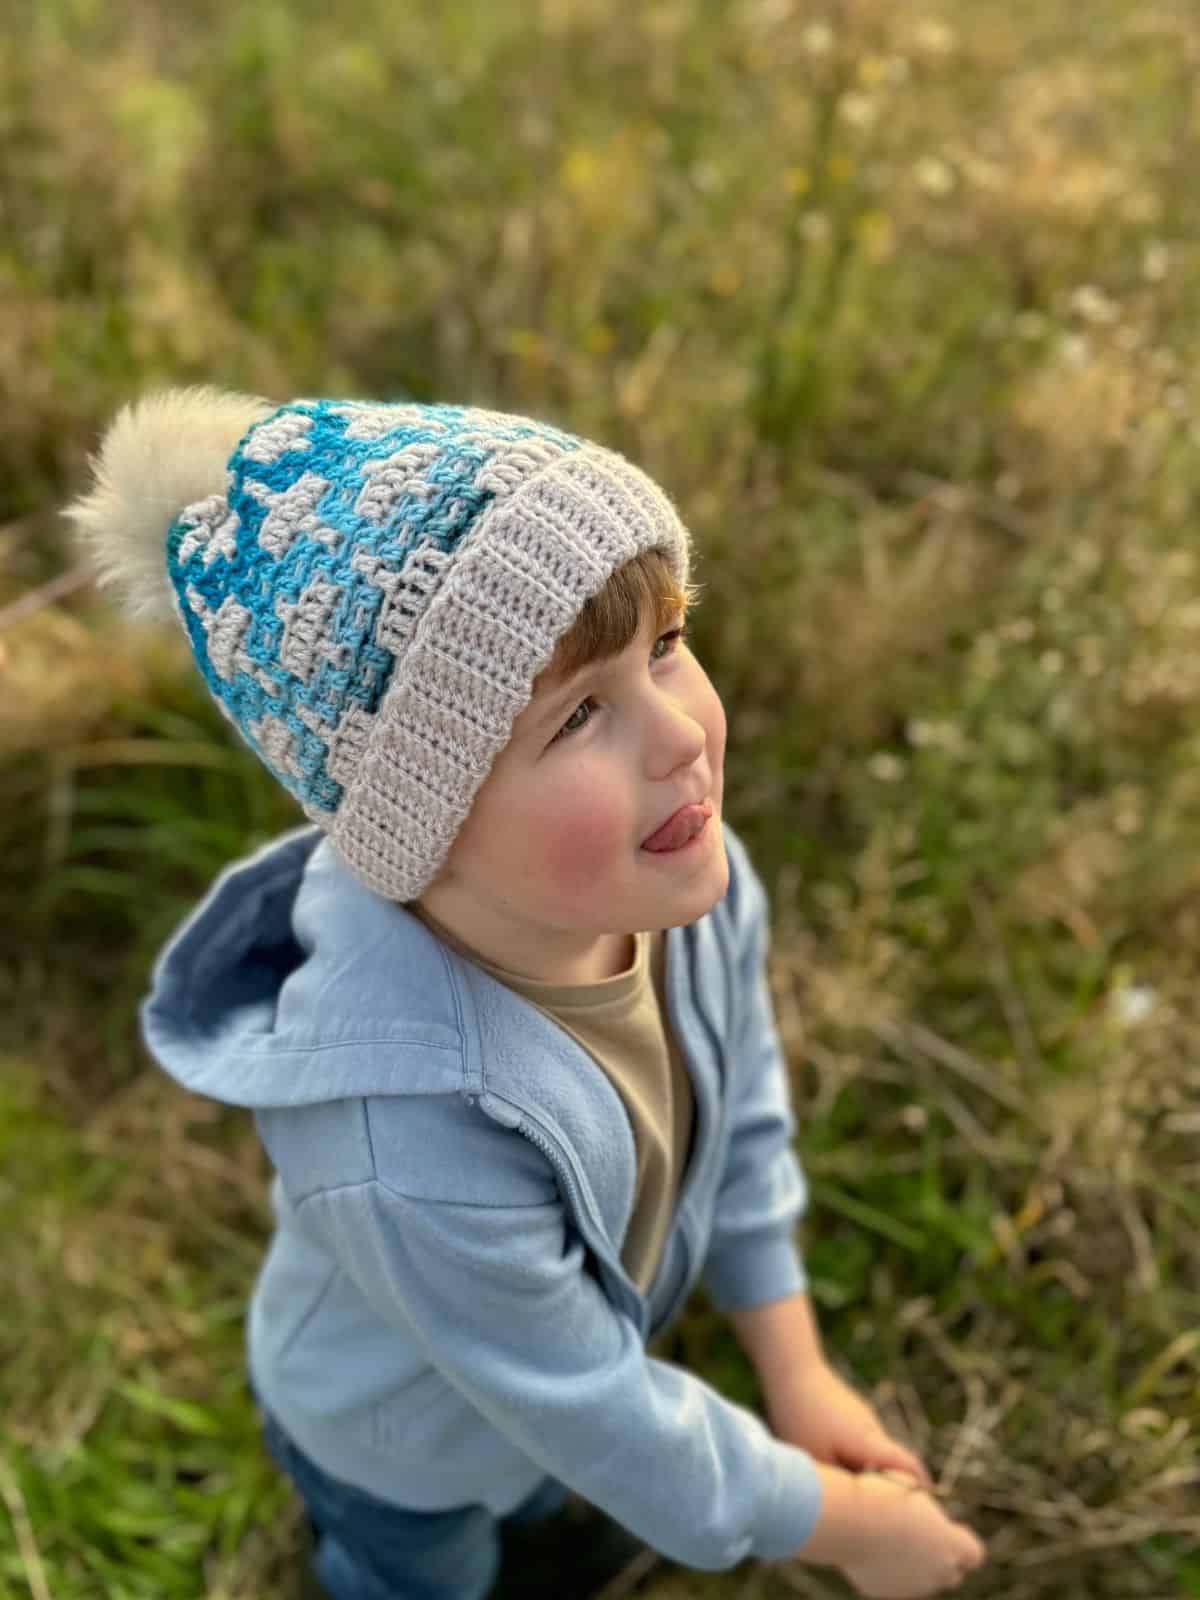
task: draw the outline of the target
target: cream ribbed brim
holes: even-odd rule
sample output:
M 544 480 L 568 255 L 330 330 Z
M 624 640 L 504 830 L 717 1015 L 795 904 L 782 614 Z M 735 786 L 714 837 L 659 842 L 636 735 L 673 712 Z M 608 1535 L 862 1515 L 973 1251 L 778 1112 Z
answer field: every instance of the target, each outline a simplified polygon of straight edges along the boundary
M 349 729 L 334 774 L 346 787 L 335 815 L 310 813 L 326 828 L 334 848 L 357 877 L 389 899 L 416 899 L 440 871 L 480 787 L 511 737 L 514 721 L 532 697 L 532 685 L 587 600 L 604 587 L 613 572 L 644 550 L 661 548 L 686 592 L 690 563 L 690 538 L 670 501 L 651 479 L 617 453 L 590 443 L 542 467 L 482 513 L 451 559 L 430 569 L 430 596 L 375 715 Z

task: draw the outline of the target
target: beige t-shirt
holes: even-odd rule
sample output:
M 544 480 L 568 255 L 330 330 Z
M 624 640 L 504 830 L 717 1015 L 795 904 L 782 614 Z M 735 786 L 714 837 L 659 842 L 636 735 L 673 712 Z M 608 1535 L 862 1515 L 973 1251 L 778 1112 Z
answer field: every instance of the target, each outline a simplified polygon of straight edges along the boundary
M 440 939 L 548 1015 L 588 1051 L 619 1092 L 632 1125 L 637 1161 L 634 1207 L 622 1252 L 622 1264 L 641 1292 L 647 1292 L 658 1266 L 690 1150 L 694 1109 L 690 1079 L 668 1021 L 665 1000 L 665 933 L 658 931 L 635 934 L 636 951 L 632 967 L 614 976 L 587 984 L 561 985 L 523 978 L 481 958 L 421 906 L 411 902 L 405 906 Z

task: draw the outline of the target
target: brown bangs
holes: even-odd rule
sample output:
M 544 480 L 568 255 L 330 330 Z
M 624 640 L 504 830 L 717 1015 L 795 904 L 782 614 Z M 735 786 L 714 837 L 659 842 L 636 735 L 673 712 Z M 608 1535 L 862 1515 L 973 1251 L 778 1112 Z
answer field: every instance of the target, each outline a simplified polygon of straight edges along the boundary
M 589 663 L 609 659 L 623 652 L 636 638 L 648 614 L 654 613 L 656 628 L 666 632 L 698 597 L 698 586 L 691 584 L 681 591 L 667 557 L 657 548 L 639 554 L 612 573 L 602 590 L 587 600 L 568 632 L 559 640 L 552 660 L 539 676 L 538 683 L 568 678 Z

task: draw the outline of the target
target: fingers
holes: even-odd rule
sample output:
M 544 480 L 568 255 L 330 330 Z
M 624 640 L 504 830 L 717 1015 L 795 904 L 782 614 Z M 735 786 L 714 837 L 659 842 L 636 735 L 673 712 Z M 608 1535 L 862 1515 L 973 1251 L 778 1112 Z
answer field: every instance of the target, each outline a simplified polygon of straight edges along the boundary
M 928 1488 L 932 1486 L 932 1478 L 924 1464 L 914 1453 L 906 1450 L 899 1450 L 896 1454 L 896 1464 L 899 1470 L 913 1474 L 922 1486 Z
M 872 1451 L 880 1471 L 895 1471 L 912 1476 L 923 1488 L 932 1488 L 932 1478 L 919 1456 L 892 1440 L 889 1436 L 885 1436 L 877 1450 Z
M 927 1487 L 926 1483 L 912 1470 L 893 1467 L 875 1469 L 877 1476 L 881 1477 L 900 1486 L 923 1490 Z
M 963 1558 L 967 1565 L 967 1570 L 971 1570 L 983 1564 L 986 1559 L 986 1547 L 973 1531 L 964 1527 L 964 1533 L 970 1545 L 969 1550 L 964 1552 Z

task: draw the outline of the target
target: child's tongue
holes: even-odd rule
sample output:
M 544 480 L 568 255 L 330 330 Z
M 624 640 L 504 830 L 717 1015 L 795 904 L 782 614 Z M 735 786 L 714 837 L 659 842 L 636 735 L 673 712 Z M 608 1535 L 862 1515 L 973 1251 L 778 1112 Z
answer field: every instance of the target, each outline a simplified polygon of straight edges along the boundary
M 699 805 L 684 807 L 666 824 L 644 842 L 643 848 L 653 851 L 664 851 L 678 848 L 687 842 L 694 835 L 705 816 L 704 808 Z

